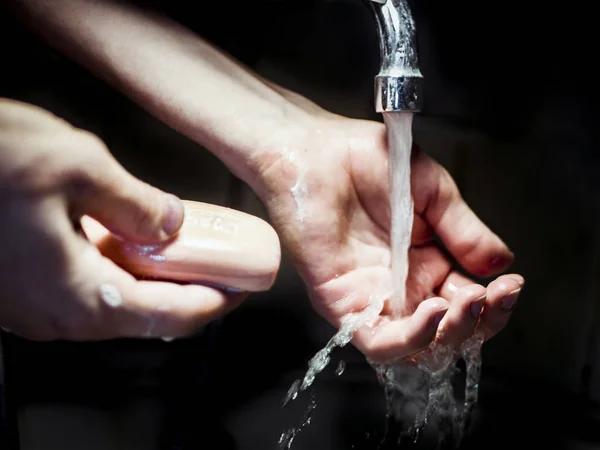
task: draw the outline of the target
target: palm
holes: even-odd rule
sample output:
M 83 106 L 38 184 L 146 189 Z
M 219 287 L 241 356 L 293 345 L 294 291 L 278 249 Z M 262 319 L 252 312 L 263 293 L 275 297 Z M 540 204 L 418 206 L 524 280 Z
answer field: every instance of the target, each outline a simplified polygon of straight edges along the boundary
M 376 123 L 344 119 L 335 121 L 328 138 L 319 135 L 320 142 L 326 142 L 326 151 L 311 150 L 293 160 L 293 167 L 287 168 L 297 176 L 291 195 L 277 195 L 267 204 L 271 216 L 282 237 L 283 244 L 294 259 L 307 287 L 315 309 L 336 327 L 347 313 L 363 310 L 374 298 L 389 298 L 392 288 L 390 233 L 390 200 L 384 127 Z M 441 168 L 422 155 L 413 164 L 412 180 L 415 204 L 412 246 L 409 253 L 409 277 L 407 283 L 407 299 L 400 318 L 391 318 L 387 309 L 383 310 L 374 331 L 359 330 L 354 343 L 375 360 L 406 356 L 428 345 L 435 336 L 437 329 L 436 315 L 455 309 L 442 324 L 449 322 L 449 337 L 457 343 L 472 333 L 478 319 L 463 318 L 465 306 L 485 295 L 486 289 L 453 272 L 450 261 L 432 240 L 432 232 L 440 223 L 431 223 L 431 197 L 442 189 L 455 189 Z M 465 236 L 459 236 L 452 245 L 473 272 L 488 273 L 493 269 L 476 254 L 475 246 L 465 240 Z M 486 229 L 490 236 L 474 236 L 477 245 L 485 244 L 481 239 L 487 239 L 492 255 L 506 255 L 508 251 L 497 237 Z M 454 294 L 459 287 L 463 290 L 462 297 Z M 457 289 L 450 289 L 453 281 Z M 307 195 L 298 196 L 299 190 Z M 444 219 L 432 217 L 440 222 Z M 448 308 L 454 302 L 457 306 Z

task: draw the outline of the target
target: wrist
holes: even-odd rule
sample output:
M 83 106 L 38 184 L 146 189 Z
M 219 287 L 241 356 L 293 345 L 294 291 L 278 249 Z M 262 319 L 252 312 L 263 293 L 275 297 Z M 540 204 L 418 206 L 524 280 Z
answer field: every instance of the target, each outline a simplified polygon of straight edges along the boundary
M 206 136 L 198 141 L 205 146 L 223 162 L 231 172 L 246 183 L 263 202 L 267 202 L 283 188 L 282 184 L 293 184 L 299 175 L 299 160 L 305 159 L 308 152 L 313 146 L 315 131 L 317 127 L 315 117 L 308 112 L 284 100 L 276 113 L 259 117 L 247 117 L 248 122 L 243 124 L 243 118 L 219 135 Z

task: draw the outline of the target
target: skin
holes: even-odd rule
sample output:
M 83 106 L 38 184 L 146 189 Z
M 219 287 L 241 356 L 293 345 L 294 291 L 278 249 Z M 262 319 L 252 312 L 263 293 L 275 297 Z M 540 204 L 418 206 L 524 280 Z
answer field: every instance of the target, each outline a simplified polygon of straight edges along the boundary
M 136 179 L 117 163 L 100 140 L 89 133 L 75 128 L 40 108 L 7 99 L 0 99 L 0 207 L 2 214 L 0 225 L 0 285 L 2 289 L 0 304 L 0 325 L 23 337 L 43 341 L 60 339 L 77 340 L 100 340 L 118 337 L 177 336 L 189 333 L 225 313 L 242 301 L 243 295 L 228 297 L 220 291 L 200 286 L 184 286 L 163 282 L 139 281 L 103 256 L 81 233 L 79 218 L 85 214 L 93 217 L 115 233 L 133 242 L 147 244 L 163 242 L 177 232 L 183 221 L 183 207 L 180 200 Z M 111 297 L 117 299 L 118 306 L 110 305 Z
M 384 125 L 378 123 L 349 119 L 320 110 L 305 143 L 296 149 L 294 158 L 277 157 L 264 168 L 263 176 L 269 187 L 264 199 L 273 222 L 305 281 L 315 309 L 336 327 L 347 313 L 363 310 L 374 296 L 381 295 L 388 299 L 391 288 L 390 207 L 389 180 L 387 173 L 388 150 Z M 456 272 L 446 254 L 432 239 L 436 234 L 447 250 L 466 271 L 478 276 L 493 276 L 505 270 L 513 262 L 513 255 L 505 244 L 467 206 L 448 172 L 417 148 L 413 153 L 411 184 L 415 205 L 412 244 L 409 253 L 409 276 L 407 282 L 407 301 L 399 317 L 393 317 L 386 307 L 373 327 L 365 326 L 358 331 L 353 343 L 374 362 L 386 362 L 411 356 L 428 346 L 437 337 L 438 343 L 458 346 L 478 328 L 488 340 L 506 326 L 514 307 L 514 301 L 524 283 L 523 277 L 517 274 L 501 275 L 485 287 Z M 294 176 L 303 167 L 311 167 L 304 179 L 308 194 L 302 208 L 308 212 L 301 223 L 296 217 L 297 204 L 291 192 Z
M 117 1 L 56 0 L 51 3 L 32 0 L 12 1 L 18 16 L 52 45 L 96 74 L 161 120 L 215 154 L 237 176 L 246 182 L 263 201 L 285 250 L 292 256 L 316 311 L 337 327 L 346 313 L 364 309 L 374 295 L 388 298 L 391 288 L 390 251 L 390 207 L 388 169 L 388 152 L 383 124 L 346 118 L 326 111 L 302 97 L 260 77 L 180 25 L 164 17 Z M 514 259 L 509 249 L 465 204 L 448 172 L 420 151 L 415 151 L 412 162 L 412 187 L 415 204 L 415 218 L 410 260 L 407 302 L 399 317 L 391 317 L 389 308 L 385 308 L 373 328 L 362 327 L 352 342 L 373 361 L 389 361 L 414 355 L 435 340 L 458 347 L 478 327 L 488 340 L 507 324 L 524 279 L 518 274 L 501 275 L 484 287 L 454 271 L 445 251 L 449 252 L 468 273 L 480 276 L 495 276 L 505 271 Z M 433 240 L 433 235 L 439 237 L 444 251 Z

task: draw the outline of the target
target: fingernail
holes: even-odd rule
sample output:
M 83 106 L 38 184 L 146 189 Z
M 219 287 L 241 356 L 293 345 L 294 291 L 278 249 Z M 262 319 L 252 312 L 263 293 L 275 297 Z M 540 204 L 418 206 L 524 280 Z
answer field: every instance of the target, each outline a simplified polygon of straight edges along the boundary
M 480 298 L 476 300 L 473 301 L 470 306 L 470 312 L 472 316 L 474 319 L 478 319 L 484 306 L 486 297 L 485 295 Z
M 166 205 L 166 212 L 165 219 L 163 225 L 163 230 L 166 234 L 171 235 L 177 232 L 180 228 L 183 222 L 184 216 L 184 208 L 183 204 L 179 198 L 171 194 L 165 194 Z
M 434 323 L 437 327 L 439 325 L 445 315 L 447 311 L 448 310 L 443 310 L 445 311 L 441 311 L 435 314 L 434 319 Z
M 510 255 L 506 255 L 498 257 L 492 259 L 490 263 L 493 270 L 503 270 L 510 266 L 514 260 L 514 255 L 511 251 Z
M 521 288 L 523 287 L 525 283 L 525 279 L 522 276 L 518 275 L 513 275 L 511 278 L 517 282 Z
M 504 309 L 508 311 L 513 309 L 515 305 L 521 290 L 521 288 L 520 288 L 511 292 L 504 297 L 502 301 L 502 305 Z

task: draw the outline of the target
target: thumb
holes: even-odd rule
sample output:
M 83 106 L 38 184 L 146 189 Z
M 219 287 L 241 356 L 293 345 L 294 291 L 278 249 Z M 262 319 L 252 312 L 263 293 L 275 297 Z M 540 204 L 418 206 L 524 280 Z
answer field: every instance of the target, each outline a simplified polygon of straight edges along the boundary
M 184 207 L 182 201 L 174 195 L 166 193 L 141 181 L 127 171 L 106 151 L 98 164 L 88 164 L 82 182 L 74 183 L 73 196 L 79 213 L 89 215 L 101 223 L 110 231 L 126 240 L 141 244 L 151 244 L 165 241 L 178 232 L 184 220 Z
M 514 255 L 503 241 L 485 225 L 467 205 L 450 175 L 438 164 L 423 153 L 417 153 L 413 161 L 412 188 L 416 212 L 421 215 L 432 228 L 452 255 L 456 258 L 459 264 L 472 274 L 479 276 L 488 276 L 501 272 L 513 263 Z

